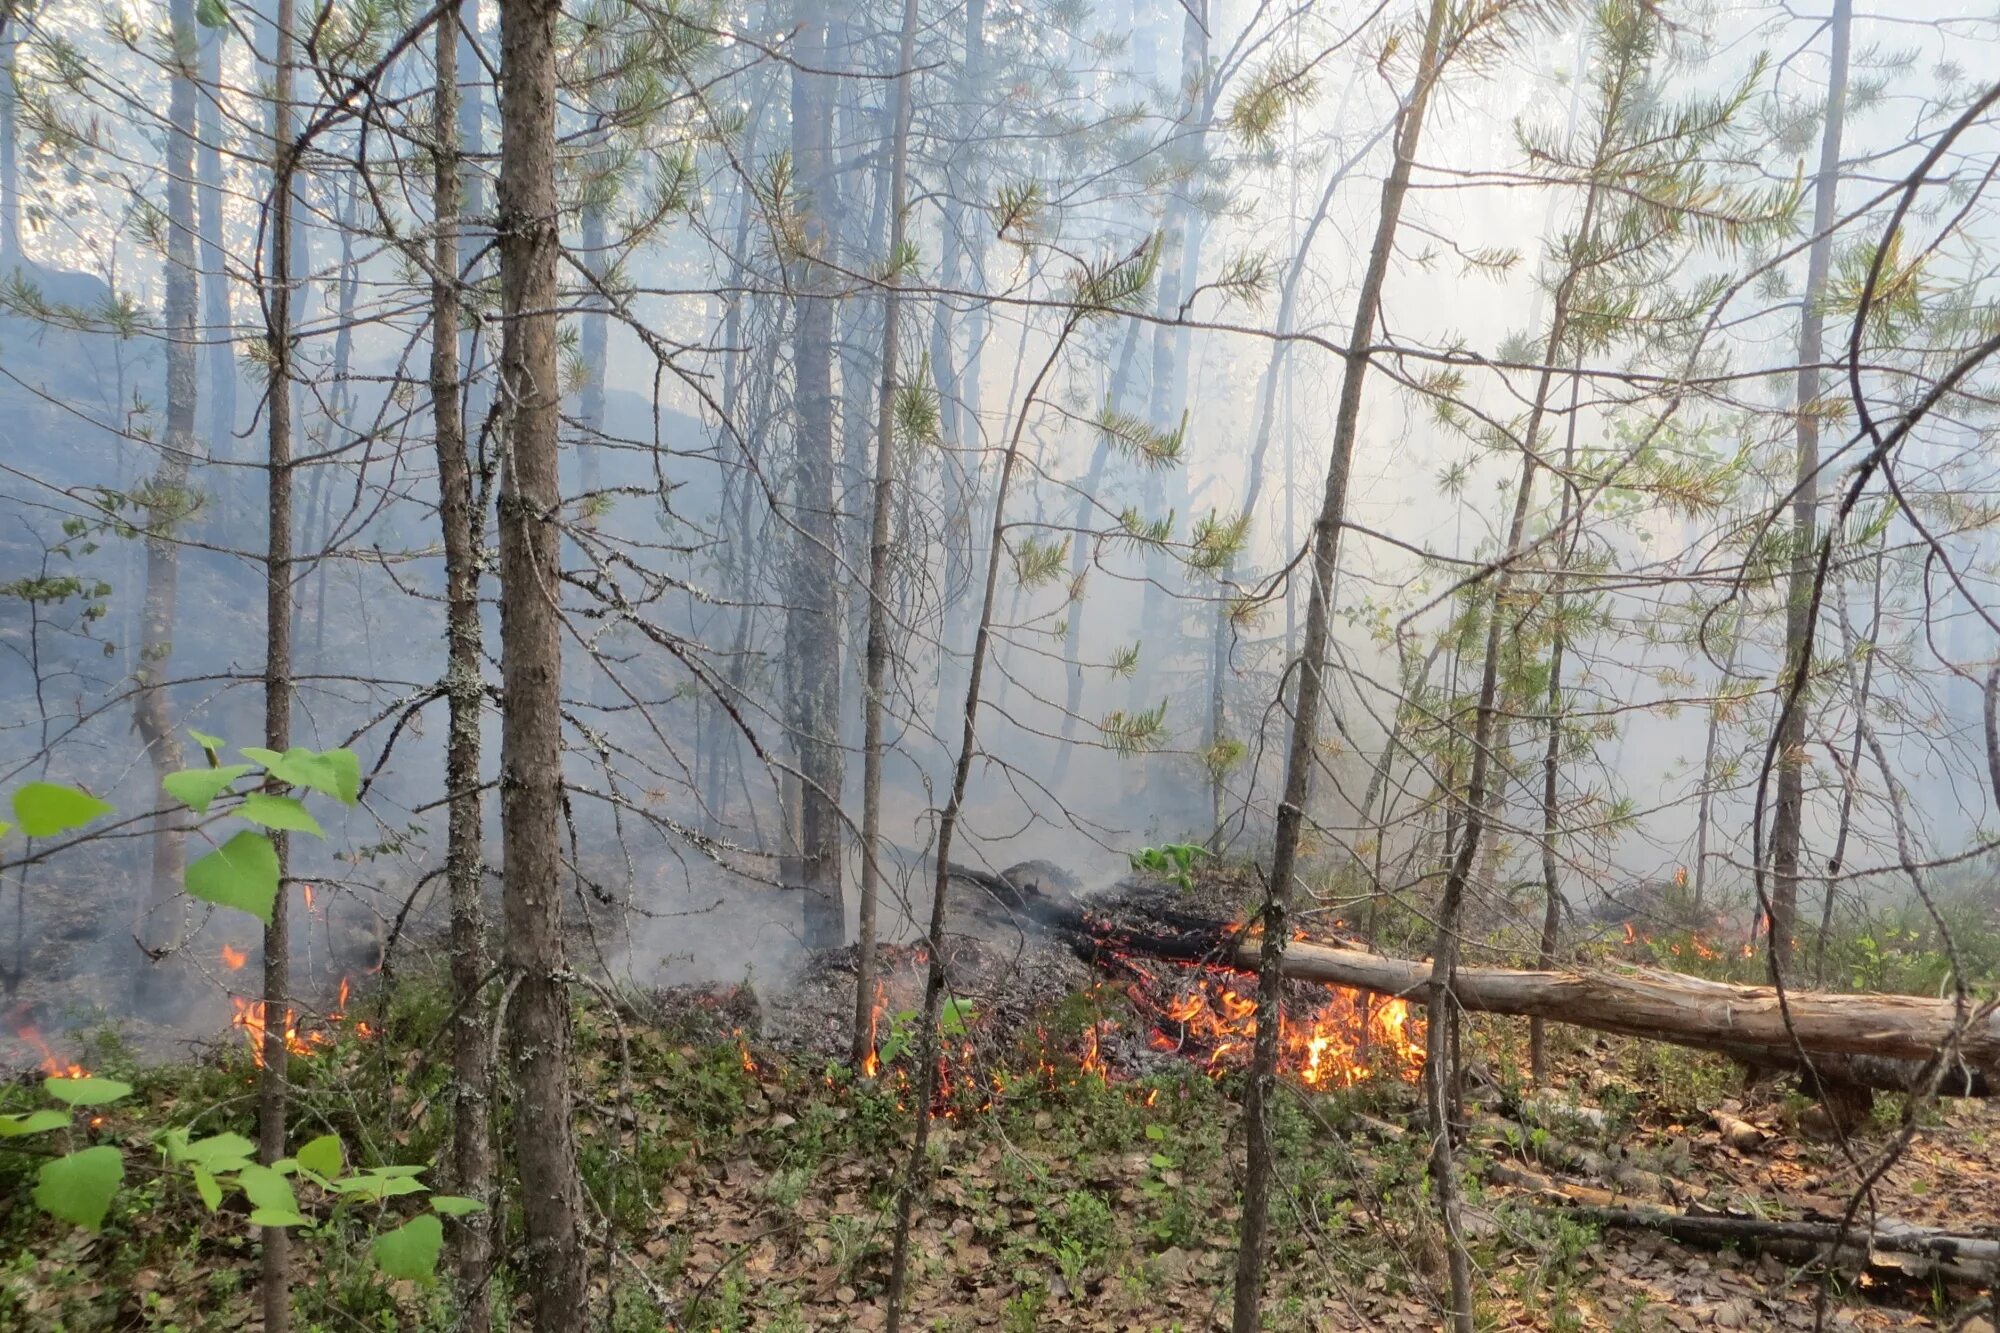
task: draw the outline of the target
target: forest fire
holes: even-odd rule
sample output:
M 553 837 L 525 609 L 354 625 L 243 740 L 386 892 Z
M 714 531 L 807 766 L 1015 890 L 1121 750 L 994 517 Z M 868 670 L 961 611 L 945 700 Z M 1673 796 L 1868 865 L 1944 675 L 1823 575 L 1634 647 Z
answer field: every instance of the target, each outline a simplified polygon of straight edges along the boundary
M 263 1002 L 231 995 L 232 1014 L 231 1026 L 243 1032 L 255 1064 L 261 1069 L 265 1064 L 266 1009 Z M 297 1010 L 287 1007 L 283 1035 L 287 1051 L 294 1056 L 309 1056 L 319 1049 L 333 1044 L 336 1035 L 326 1028 L 301 1030 Z M 347 1022 L 346 1010 L 351 991 L 350 979 L 344 976 L 340 981 L 334 1010 L 327 1015 L 327 1023 L 338 1025 Z M 365 1021 L 356 1021 L 351 1028 L 356 1037 L 365 1040 L 375 1036 L 375 1030 Z
M 36 1027 L 30 1024 L 19 1024 L 13 1028 L 13 1036 L 34 1050 L 39 1057 L 39 1069 L 45 1075 L 56 1078 L 82 1078 L 88 1076 L 88 1070 L 79 1064 L 62 1060 L 44 1040 Z
M 229 970 L 241 970 L 246 964 L 248 960 L 247 952 L 225 943 L 221 947 L 220 956 L 223 966 Z
M 1279 1072 L 1314 1090 L 1344 1088 L 1384 1076 L 1414 1081 L 1420 1076 L 1425 1056 L 1424 1023 L 1403 999 L 1372 999 L 1350 989 L 1314 986 L 1309 996 L 1294 987 L 1284 1003 L 1280 1024 Z M 1155 1049 L 1201 1059 L 1212 1074 L 1249 1064 L 1257 1029 L 1253 979 L 1215 969 L 1204 969 L 1187 985 L 1179 987 L 1163 1002 L 1155 1003 L 1152 988 L 1133 983 L 1126 988 L 1134 1003 L 1154 1015 L 1149 1040 Z M 1155 968 L 1135 968 L 1157 987 L 1164 985 Z

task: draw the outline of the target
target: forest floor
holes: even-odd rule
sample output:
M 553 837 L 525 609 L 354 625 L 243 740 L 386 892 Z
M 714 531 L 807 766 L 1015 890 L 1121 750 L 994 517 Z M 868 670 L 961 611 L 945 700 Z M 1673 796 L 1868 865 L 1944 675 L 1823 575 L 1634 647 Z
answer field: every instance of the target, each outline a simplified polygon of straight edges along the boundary
M 611 1331 L 881 1328 L 895 1177 L 910 1122 L 912 1053 L 885 1040 L 883 1077 L 856 1081 L 743 993 L 671 992 L 579 1005 L 577 1100 L 584 1169 L 597 1220 L 590 1242 L 596 1298 Z M 1467 1230 L 1478 1274 L 1483 1329 L 1812 1329 L 1823 1292 L 1827 1328 L 1982 1328 L 1978 1289 L 1872 1275 L 1825 1280 L 1769 1256 L 1689 1249 L 1646 1232 L 1598 1231 L 1522 1181 L 1533 1175 L 1756 1217 L 1842 1211 L 1854 1176 L 1838 1146 L 1813 1137 L 1810 1104 L 1780 1089 L 1745 1090 L 1727 1062 L 1673 1048 L 1554 1029 L 1551 1087 L 1528 1095 L 1524 1025 L 1482 1018 L 1468 1024 Z M 935 1200 L 917 1225 L 910 1326 L 928 1329 L 1209 1329 L 1226 1326 L 1235 1245 L 1240 1076 L 1173 1059 L 1107 1072 L 1095 1033 L 1109 1033 L 1122 997 L 1098 987 L 1069 993 L 955 1062 L 934 1132 Z M 1345 1089 L 1321 1093 L 1290 1082 L 1277 1119 L 1283 1188 L 1275 1209 L 1267 1328 L 1344 1330 L 1438 1328 L 1445 1295 L 1442 1238 L 1429 1200 L 1417 1090 L 1385 1066 Z M 27 1204 L 37 1157 L 0 1146 L 0 1329 L 48 1332 L 256 1329 L 255 1242 L 243 1215 L 208 1215 L 185 1180 L 133 1170 L 101 1235 L 55 1224 Z M 299 1135 L 336 1132 L 364 1164 L 435 1161 L 445 1128 L 444 995 L 436 979 L 408 974 L 390 991 L 362 995 L 323 1045 L 296 1061 Z M 299 1330 L 448 1329 L 455 1323 L 445 1287 L 386 1281 L 371 1268 L 365 1238 L 374 1219 L 301 1189 L 301 1204 L 318 1225 L 295 1247 Z M 1876 1189 L 1876 1208 L 1908 1222 L 1991 1236 L 2000 1222 L 2000 1115 L 1980 1101 L 1925 1110 L 1912 1148 Z M 140 1093 L 76 1135 L 124 1144 L 136 1164 L 163 1127 L 250 1131 L 255 1073 L 241 1038 L 230 1033 L 199 1059 L 137 1069 L 112 1035 L 97 1037 L 77 1059 L 135 1082 Z M 1889 1140 L 1901 1108 L 1886 1096 L 1853 1142 L 1864 1155 Z M 0 1093 L 0 1111 L 29 1105 L 30 1078 Z M 514 1309 L 519 1274 L 503 1274 L 495 1299 Z M 1721 1131 L 1717 1110 L 1756 1127 Z

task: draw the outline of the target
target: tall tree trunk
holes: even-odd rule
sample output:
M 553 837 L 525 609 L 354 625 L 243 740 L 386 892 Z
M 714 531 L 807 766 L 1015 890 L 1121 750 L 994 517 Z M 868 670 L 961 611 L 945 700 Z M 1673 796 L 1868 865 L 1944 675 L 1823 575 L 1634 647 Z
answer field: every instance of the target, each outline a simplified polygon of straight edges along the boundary
M 477 513 L 462 411 L 459 312 L 459 218 L 462 200 L 457 72 L 459 3 L 437 22 L 435 37 L 432 318 L 430 375 L 447 601 L 445 689 L 449 714 L 445 775 L 449 803 L 446 872 L 450 910 L 450 968 L 454 1005 L 451 1182 L 458 1194 L 490 1202 L 492 1167 L 488 1009 L 483 999 L 488 967 L 482 882 L 481 719 L 484 691 L 478 561 L 484 517 Z M 490 1326 L 491 1208 L 452 1220 L 460 1326 L 467 1333 L 485 1333 Z
M 1807 282 L 1802 298 L 1797 356 L 1795 480 L 1785 630 L 1786 681 L 1778 692 L 1784 697 L 1805 660 L 1807 641 L 1812 634 L 1811 607 L 1818 508 L 1820 363 L 1824 354 L 1823 297 L 1830 269 L 1848 77 L 1852 0 L 1835 0 L 1830 18 L 1829 83 L 1815 187 Z M 1803 836 L 1805 717 L 1810 697 L 1803 696 L 1780 719 L 1777 755 L 1777 794 L 1772 818 L 1769 959 L 1775 977 L 1788 965 L 1796 920 Z
M 294 0 L 277 0 L 273 50 L 272 185 L 267 207 L 272 250 L 264 297 L 269 386 L 267 393 L 267 500 L 269 512 L 266 563 L 265 747 L 281 753 L 290 747 L 293 687 L 291 642 L 293 582 L 292 291 L 294 177 L 297 165 L 293 147 Z M 288 1055 L 282 1019 L 289 997 L 288 837 L 275 829 L 269 836 L 277 854 L 280 887 L 264 934 L 263 1067 L 259 1096 L 260 1157 L 266 1166 L 286 1156 L 288 1101 Z M 288 1231 L 282 1227 L 262 1228 L 262 1301 L 266 1333 L 286 1333 L 290 1326 Z
M 510 1058 L 516 1090 L 516 1141 L 534 1327 L 541 1333 L 580 1329 L 587 1319 L 581 1188 L 571 1105 L 572 1023 L 566 987 L 560 857 L 563 801 L 559 576 L 560 514 L 557 260 L 560 246 L 556 178 L 556 30 L 560 0 L 504 0 L 501 9 L 501 156 L 496 218 L 501 272 L 502 393 L 508 412 L 499 505 L 501 645 L 503 691 L 502 768 L 504 962 L 514 992 L 509 1017 Z
M 179 553 L 177 529 L 190 511 L 190 471 L 196 452 L 198 334 L 196 327 L 198 288 L 194 197 L 195 64 L 197 35 L 193 0 L 175 0 L 169 11 L 172 43 L 167 150 L 167 247 L 164 303 L 167 418 L 161 460 L 144 490 L 147 517 L 145 602 L 134 720 L 157 779 L 181 768 L 183 756 L 168 694 L 177 606 Z M 152 870 L 140 940 L 150 951 L 169 952 L 183 944 L 181 928 L 174 919 L 185 866 L 185 827 L 179 813 L 162 806 L 151 839 Z M 141 979 L 150 999 L 161 973 L 150 969 Z
M 918 0 L 904 0 L 894 104 L 888 208 L 890 265 L 884 302 L 882 353 L 870 539 L 863 735 L 863 849 L 857 935 L 857 978 L 851 1059 L 858 1066 L 872 1053 L 877 917 L 880 879 L 883 700 L 889 649 L 889 559 L 895 476 L 895 403 L 902 273 L 895 267 L 904 248 L 911 105 L 911 83 L 918 19 Z
M 1275 1164 L 1271 1136 L 1271 1096 L 1275 1092 L 1285 947 L 1291 932 L 1289 916 L 1300 841 L 1317 753 L 1331 608 L 1330 603 L 1365 380 L 1389 265 L 1430 96 L 1440 69 L 1440 43 L 1451 0 L 1432 0 L 1413 84 L 1396 132 L 1394 162 L 1383 186 L 1376 227 L 1362 281 L 1346 353 L 1325 490 L 1312 537 L 1308 602 L 1282 799 L 1278 808 L 1272 864 L 1263 909 L 1255 1046 L 1245 1101 L 1247 1152 L 1242 1224 L 1234 1292 L 1234 1333 L 1252 1333 L 1259 1328 L 1265 1243 Z
M 17 110 L 15 102 L 16 58 L 20 29 L 30 7 L 28 0 L 0 0 L 0 261 L 12 266 L 23 260 L 20 232 L 20 195 Z
M 821 0 L 802 0 L 791 91 L 793 160 L 810 210 L 803 224 L 806 252 L 794 266 L 796 298 L 794 369 L 797 405 L 797 460 L 791 580 L 786 629 L 790 729 L 803 788 L 799 843 L 804 875 L 804 940 L 812 948 L 838 947 L 844 936 L 840 809 L 842 758 L 838 743 L 841 629 L 834 576 L 840 540 L 834 510 L 832 349 L 835 298 L 825 293 L 827 277 L 822 264 L 834 247 L 826 211 L 835 182 L 831 160 L 831 93 L 825 73 L 827 16 Z
M 233 456 L 237 385 L 223 197 L 222 53 L 227 34 L 221 29 L 204 29 L 200 34 L 198 74 L 202 92 L 197 108 L 197 172 L 204 321 L 209 371 L 207 453 Z

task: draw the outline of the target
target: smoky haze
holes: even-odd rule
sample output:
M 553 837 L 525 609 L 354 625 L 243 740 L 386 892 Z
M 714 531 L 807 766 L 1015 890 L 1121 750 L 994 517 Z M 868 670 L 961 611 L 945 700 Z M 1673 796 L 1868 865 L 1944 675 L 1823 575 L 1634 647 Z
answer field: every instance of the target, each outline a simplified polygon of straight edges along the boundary
M 791 5 L 736 7 L 698 22 L 666 6 L 594 4 L 569 33 L 559 112 L 563 549 L 564 859 L 579 963 L 634 982 L 783 980 L 858 929 L 871 533 L 880 442 L 894 450 L 884 589 L 882 936 L 919 938 L 981 638 L 977 732 L 954 860 L 993 869 L 1041 857 L 1103 887 L 1139 848 L 1185 842 L 1267 865 L 1280 799 L 1318 518 L 1363 289 L 1426 6 L 922 3 L 911 67 L 905 250 L 889 247 L 899 5 L 839 6 L 817 65 L 800 57 Z M 1974 884 L 1992 821 L 1982 689 L 1995 655 L 1991 375 L 1956 383 L 1843 515 L 1835 509 L 1867 451 L 1851 389 L 1885 421 L 1921 397 L 1994 319 L 1991 116 L 1952 143 L 1888 254 L 1895 190 L 1989 78 L 2000 39 L 1988 10 L 1944 2 L 1858 6 L 1823 310 L 1826 384 L 1800 408 L 1798 343 L 1830 73 L 1823 22 L 1774 4 L 1675 4 L 1637 57 L 1613 52 L 1602 5 L 1465 34 L 1438 78 L 1369 344 L 1338 563 L 1304 881 L 1331 918 L 1375 897 L 1430 910 L 1462 812 L 1486 625 L 1508 617 L 1476 898 L 1522 948 L 1540 921 L 1546 850 L 1574 913 L 1685 871 L 1720 909 L 1746 914 L 1772 812 L 1756 798 L 1780 706 L 1800 416 L 1821 422 L 1820 531 L 1835 534 L 1804 718 L 1801 920 L 1901 893 L 1904 860 L 1937 861 L 1940 883 Z M 369 782 L 362 802 L 291 842 L 293 887 L 318 890 L 292 946 L 302 989 L 377 966 L 384 940 L 427 951 L 445 928 L 445 578 L 429 383 L 430 56 L 357 10 L 301 61 L 302 124 L 320 124 L 295 183 L 294 374 L 274 387 L 268 345 L 268 14 L 247 3 L 200 27 L 186 213 L 173 188 L 170 37 L 154 9 L 69 0 L 18 7 L 7 24 L 0 291 L 0 742 L 8 788 L 39 778 L 81 785 L 135 815 L 163 805 L 141 708 L 154 701 L 195 764 L 190 728 L 248 746 L 264 736 L 268 407 L 286 393 L 297 425 L 291 612 L 296 744 L 352 747 Z M 226 1022 L 224 946 L 257 956 L 255 932 L 154 881 L 153 828 L 146 824 L 51 862 L 6 846 L 8 997 L 72 1024 L 107 1015 L 179 1032 Z M 481 514 L 486 787 L 502 786 L 496 498 L 513 420 L 498 375 L 496 12 L 472 7 L 460 68 L 467 227 L 458 249 L 465 407 Z M 173 233 L 194 228 L 195 307 L 170 321 Z M 1592 166 L 1592 143 L 1675 137 L 1647 169 Z M 1877 253 L 1889 277 L 1849 379 L 1846 346 Z M 1540 459 L 1519 547 L 1508 538 L 1526 448 Z M 882 391 L 886 295 L 899 293 L 896 382 Z M 488 879 L 502 867 L 497 796 L 484 807 Z M 166 559 L 176 588 L 164 634 L 148 635 Z M 993 614 L 980 613 L 1005 474 Z M 832 887 L 841 905 L 832 934 L 809 908 Z M 1572 332 L 1552 349 L 1550 315 L 1566 301 Z M 822 850 L 802 845 L 816 800 Z

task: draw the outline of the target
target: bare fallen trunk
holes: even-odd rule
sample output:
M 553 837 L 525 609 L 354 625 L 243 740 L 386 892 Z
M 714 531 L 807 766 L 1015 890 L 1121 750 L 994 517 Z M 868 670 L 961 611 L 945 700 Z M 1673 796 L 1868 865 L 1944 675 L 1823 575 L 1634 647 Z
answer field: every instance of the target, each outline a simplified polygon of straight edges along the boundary
M 1774 991 L 1649 970 L 1609 973 L 1460 968 L 1453 983 L 1457 1002 L 1470 1011 L 1544 1018 L 1599 1030 L 1721 1052 L 1754 1063 L 1793 1068 L 1798 1062 L 1793 1040 L 1816 1060 L 1833 1056 L 1821 1072 L 1831 1078 L 1837 1065 L 1862 1086 L 1908 1086 L 1887 1080 L 1916 1069 L 1943 1045 L 1956 1017 L 1953 1001 L 1909 996 L 1787 991 L 1790 1032 Z M 1296 941 L 1285 950 L 1286 976 L 1424 1001 L 1432 964 Z M 1957 1048 L 1964 1070 L 1946 1077 L 1949 1089 L 1980 1095 L 2000 1064 L 2000 1019 L 1990 1015 L 1969 1025 Z M 1259 945 L 1250 940 L 1238 948 L 1232 963 L 1246 971 L 1255 971 Z

